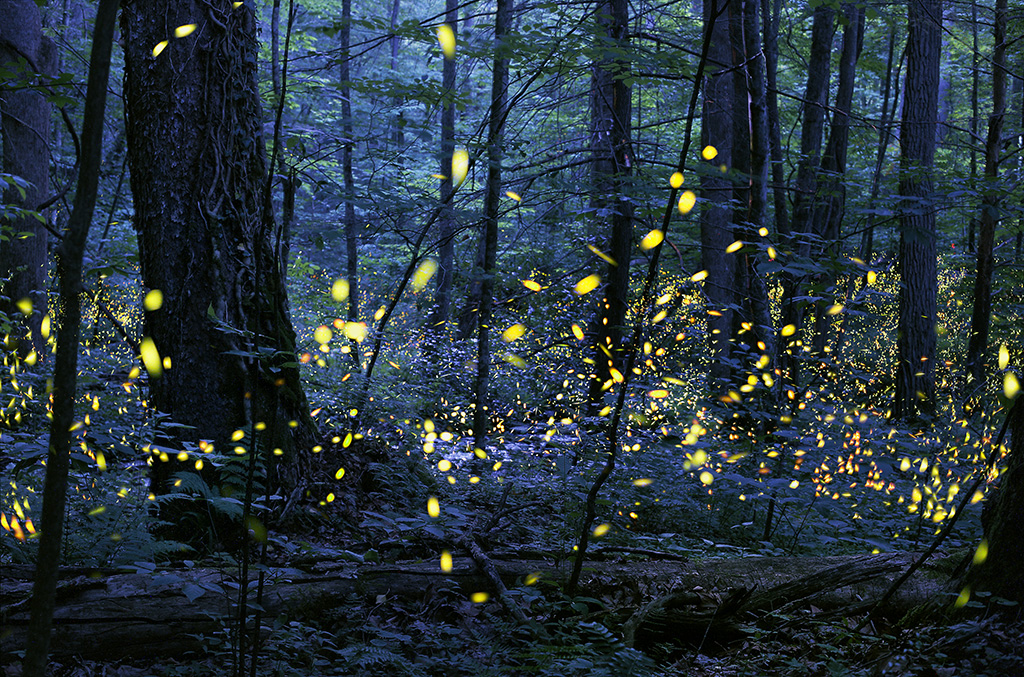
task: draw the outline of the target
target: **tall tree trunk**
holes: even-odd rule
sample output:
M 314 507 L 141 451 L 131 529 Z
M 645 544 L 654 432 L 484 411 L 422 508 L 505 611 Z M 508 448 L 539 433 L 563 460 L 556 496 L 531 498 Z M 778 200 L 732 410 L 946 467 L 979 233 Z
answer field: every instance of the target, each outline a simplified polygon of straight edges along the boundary
M 892 134 L 890 128 L 898 103 L 899 87 L 892 88 L 893 81 L 899 82 L 901 66 L 903 59 L 903 54 L 896 65 L 896 75 L 894 80 L 893 73 L 896 38 L 896 29 L 895 25 L 890 28 L 888 43 L 888 53 L 886 73 L 883 83 L 882 98 L 882 108 L 878 131 L 878 145 L 875 166 L 873 171 L 869 204 L 874 204 L 880 189 L 884 164 Z M 874 231 L 876 216 L 872 214 L 862 235 L 859 256 L 865 263 L 870 263 L 873 253 Z M 890 91 L 894 91 L 893 101 L 890 107 Z
M 733 308 L 735 301 L 734 281 L 736 257 L 724 251 L 733 241 L 731 225 L 733 184 L 720 168 L 732 165 L 733 133 L 733 78 L 738 76 L 733 71 L 726 0 L 703 0 L 703 17 L 705 26 L 711 25 L 711 35 L 702 109 L 701 147 L 714 147 L 717 153 L 700 175 L 701 195 L 709 207 L 700 211 L 701 251 L 701 266 L 708 274 L 703 286 L 707 299 L 707 324 L 711 354 L 709 369 L 709 390 L 716 394 L 727 387 L 730 374 L 730 344 Z
M 61 556 L 68 473 L 70 462 L 71 429 L 73 425 L 81 315 L 82 273 L 86 241 L 94 212 L 102 154 L 103 123 L 118 0 L 101 0 L 97 9 L 84 112 L 79 176 L 72 214 L 58 253 L 58 282 L 61 299 L 57 351 L 53 381 L 51 423 L 35 576 L 31 602 L 31 614 L 23 668 L 25 677 L 41 677 L 45 674 L 51 636 L 51 625 L 55 609 L 58 572 Z
M 295 336 L 287 310 L 286 296 L 272 242 L 273 214 L 270 205 L 260 103 L 256 83 L 256 23 L 250 7 L 225 1 L 127 0 L 121 14 L 125 50 L 125 95 L 130 172 L 144 286 L 163 292 L 163 306 L 146 314 L 144 328 L 165 363 L 165 370 L 150 369 L 150 405 L 186 427 L 175 430 L 180 442 L 207 440 L 226 448 L 235 431 L 263 422 L 274 435 L 267 447 L 281 450 L 281 463 L 269 481 L 286 489 L 299 484 L 296 452 L 311 447 L 314 431 L 295 361 Z M 152 479 L 158 493 L 174 470 L 190 468 L 195 460 L 163 462 L 154 456 Z M 173 40 L 165 28 L 195 22 L 199 27 L 190 36 Z M 167 48 L 154 57 L 154 46 L 170 38 Z
M 761 55 L 761 39 L 757 3 L 750 1 L 729 3 L 730 21 L 730 37 L 736 74 L 733 80 L 733 133 L 732 168 L 739 182 L 734 186 L 733 239 L 748 243 L 761 243 L 767 208 L 768 140 L 764 59 Z M 756 268 L 754 253 L 742 250 L 736 254 L 735 285 L 740 312 L 733 314 L 733 352 L 739 360 L 749 359 L 753 354 L 766 355 L 774 362 L 775 356 L 774 330 L 765 280 Z
M 632 121 L 631 92 L 629 83 L 630 65 L 625 55 L 629 49 L 629 5 L 627 0 L 600 0 L 595 13 L 597 28 L 596 38 L 602 58 L 592 66 L 590 99 L 591 113 L 590 146 L 593 157 L 591 205 L 600 222 L 610 225 L 606 250 L 612 261 L 606 267 L 602 301 L 593 324 L 595 374 L 590 383 L 588 401 L 595 406 L 616 379 L 612 374 L 621 373 L 620 349 L 629 295 L 629 281 L 633 223 L 633 207 L 628 195 L 632 161 L 631 136 Z
M 28 85 L 35 79 L 31 72 L 52 76 L 56 71 L 57 51 L 52 40 L 43 36 L 39 9 L 33 0 L 5 0 L 0 3 L 0 64 L 17 71 L 19 59 L 24 59 L 30 70 L 19 77 L 24 82 L 0 89 L 0 129 L 3 147 L 3 172 L 18 177 L 28 184 L 23 188 L 4 184 L 2 199 L 4 204 L 21 210 L 34 211 L 43 203 L 49 188 L 49 171 L 50 105 L 42 93 Z M 10 318 L 23 318 L 12 335 L 19 343 L 18 352 L 23 358 L 33 351 L 39 356 L 45 355 L 45 340 L 41 333 L 41 320 L 47 313 L 47 274 L 48 232 L 42 223 L 30 214 L 0 219 L 0 296 L 8 299 L 0 303 L 0 310 Z M 25 317 L 18 308 L 18 303 L 24 299 L 31 301 L 32 313 Z
M 488 392 L 491 355 L 490 346 L 494 285 L 497 269 L 498 222 L 500 207 L 503 152 L 502 148 L 508 84 L 509 61 L 504 43 L 511 24 L 511 0 L 497 0 L 494 29 L 494 56 L 487 154 L 488 162 L 488 174 L 485 197 L 483 241 L 484 258 L 482 291 L 478 332 L 477 372 L 474 396 L 474 419 L 473 428 L 475 452 L 480 459 L 486 457 L 490 410 Z
M 279 52 L 280 32 L 280 18 L 281 0 L 273 0 L 271 12 L 271 75 L 273 96 L 276 101 L 280 95 L 281 75 Z
M 355 189 L 353 173 L 353 159 L 354 137 L 351 100 L 352 95 L 351 76 L 351 0 L 342 0 L 342 17 L 340 71 L 342 112 L 343 158 L 343 188 L 345 197 L 344 228 L 346 244 L 346 276 L 349 288 L 347 319 L 354 322 L 358 320 L 360 296 L 358 273 L 358 249 L 357 226 L 355 208 Z
M 767 109 L 773 190 L 776 232 L 784 236 L 789 234 L 790 230 L 788 207 L 788 195 L 781 141 L 781 127 L 779 118 L 777 73 L 778 67 L 778 32 L 781 9 L 781 0 L 761 0 L 761 4 L 767 89 Z M 769 11 L 769 1 L 773 5 Z
M 935 154 L 942 11 L 941 0 L 908 0 L 907 72 L 901 133 L 899 270 L 901 278 L 898 315 L 898 357 L 893 417 L 909 419 L 920 413 L 931 414 L 935 406 L 935 372 L 937 303 L 935 208 L 932 199 L 932 175 Z
M 972 0 L 971 7 L 972 59 L 970 137 L 970 187 L 976 190 L 978 170 L 978 154 L 975 148 L 976 142 L 979 138 L 979 119 L 980 115 L 979 92 L 980 87 L 979 62 L 980 55 L 978 29 L 978 5 L 977 0 Z M 969 220 L 968 231 L 968 251 L 974 254 L 977 225 L 977 219 L 973 214 Z
M 401 4 L 401 0 L 393 0 L 390 12 L 389 24 L 392 35 L 389 39 L 390 67 L 393 73 L 398 73 L 398 59 L 400 44 L 400 40 L 397 34 L 398 21 Z M 403 112 L 398 112 L 391 121 L 391 139 L 397 162 L 401 165 L 403 158 L 403 150 L 405 145 L 404 130 L 405 120 Z M 394 107 L 399 108 L 403 102 L 403 97 L 395 96 L 392 101 Z
M 839 65 L 839 79 L 832 121 L 821 166 L 821 174 L 818 191 L 822 196 L 815 206 L 814 221 L 814 230 L 820 237 L 826 254 L 830 257 L 838 256 L 839 235 L 845 209 L 845 181 L 849 136 L 849 118 L 853 97 L 857 62 L 862 48 L 865 7 L 847 3 L 841 7 L 846 20 L 843 36 L 843 43 Z M 819 300 L 815 305 L 815 328 L 813 342 L 813 351 L 820 355 L 825 352 L 831 317 L 825 310 L 834 302 L 836 279 L 834 274 L 828 272 L 821 275 L 820 285 L 833 300 Z
M 1008 6 L 1007 0 L 996 0 L 994 31 L 994 50 L 992 62 L 992 112 L 989 118 L 985 154 L 985 182 L 981 207 L 975 283 L 970 335 L 966 362 L 972 382 L 977 385 L 983 382 L 985 369 L 985 354 L 988 344 L 992 299 L 993 255 L 995 232 L 998 223 L 1002 195 L 997 182 L 1002 144 L 1002 133 L 1006 102 L 1006 29 Z
M 446 332 L 450 312 L 452 285 L 454 277 L 454 251 L 455 215 L 451 198 L 456 188 L 452 179 L 452 158 L 455 148 L 455 128 L 456 64 L 455 59 L 446 56 L 443 63 L 442 84 L 441 149 L 440 172 L 445 178 L 441 179 L 440 195 L 442 210 L 438 223 L 438 265 L 434 306 L 428 318 L 430 341 L 439 341 Z M 445 0 L 445 22 L 457 36 L 458 18 L 458 0 Z
M 816 6 L 813 15 L 811 47 L 803 107 L 803 121 L 801 129 L 800 157 L 797 171 L 795 203 L 790 237 L 786 243 L 787 257 L 806 258 L 810 252 L 810 244 L 807 238 L 817 198 L 818 176 L 826 106 L 829 89 L 832 42 L 835 30 L 835 10 L 825 3 Z M 788 271 L 783 278 L 782 326 L 791 326 L 795 329 L 780 347 L 781 368 L 789 383 L 799 383 L 799 365 L 803 351 L 802 328 L 805 302 L 797 300 L 807 276 Z

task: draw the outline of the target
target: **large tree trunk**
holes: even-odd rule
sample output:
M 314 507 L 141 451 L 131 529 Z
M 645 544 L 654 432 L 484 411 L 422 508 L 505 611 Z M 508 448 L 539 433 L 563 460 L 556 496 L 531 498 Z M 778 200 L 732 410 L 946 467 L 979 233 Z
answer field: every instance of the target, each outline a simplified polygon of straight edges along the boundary
M 3 172 L 18 177 L 28 183 L 23 189 L 4 183 L 2 203 L 21 210 L 36 211 L 48 194 L 50 105 L 40 90 L 27 86 L 0 87 L 0 125 L 3 147 Z M 0 220 L 0 296 L 9 299 L 0 303 L 0 311 L 12 318 L 23 318 L 17 304 L 24 298 L 31 302 L 34 312 L 21 323 L 23 328 L 14 332 L 14 338 L 20 342 L 19 353 L 24 357 L 33 350 L 39 355 L 45 354 L 45 341 L 40 332 L 41 319 L 47 314 L 47 291 L 46 286 L 48 234 L 43 224 L 32 215 L 17 215 Z M 34 81 L 33 72 L 48 75 L 55 74 L 58 55 L 52 40 L 43 36 L 39 9 L 33 0 L 1 0 L 0 5 L 0 64 L 18 71 L 17 61 L 23 58 L 31 69 L 21 75 L 24 86 Z
M 919 413 L 930 414 L 935 408 L 936 305 L 937 285 L 936 268 L 935 207 L 932 201 L 932 174 L 936 140 L 936 126 L 941 38 L 941 0 L 911 0 L 908 4 L 908 24 L 906 92 L 900 137 L 901 147 L 900 193 L 902 202 L 899 215 L 900 231 L 899 265 L 900 277 L 898 321 L 898 359 L 893 417 L 910 418 Z
M 997 0 L 994 25 L 994 51 L 992 63 L 993 85 L 993 106 L 989 121 L 985 152 L 985 182 L 981 207 L 976 273 L 970 335 L 967 353 L 967 366 L 973 384 L 980 384 L 984 381 L 985 357 L 988 341 L 992 301 L 993 252 L 996 227 L 999 221 L 999 213 L 1002 196 L 1000 189 L 996 184 L 1003 141 L 1001 137 L 1006 103 L 1006 42 L 1007 0 Z
M 734 278 L 735 256 L 724 252 L 733 240 L 730 223 L 733 192 L 732 181 L 718 168 L 731 166 L 732 158 L 733 73 L 725 0 L 703 0 L 703 17 L 705 24 L 713 22 L 702 110 L 701 145 L 714 147 L 717 153 L 700 174 L 701 195 L 709 205 L 700 211 L 701 249 L 701 266 L 708 274 L 703 286 L 707 299 L 707 324 L 711 356 L 709 368 L 709 388 L 713 394 L 726 388 L 730 373 L 730 347 L 732 307 L 735 301 Z
M 175 428 L 176 442 L 208 440 L 223 448 L 231 444 L 234 431 L 265 422 L 264 448 L 280 450 L 286 476 L 271 477 L 273 483 L 289 488 L 298 483 L 295 452 L 311 445 L 313 430 L 295 359 L 295 336 L 287 311 L 285 291 L 274 254 L 261 109 L 257 88 L 255 21 L 250 7 L 220 0 L 212 4 L 195 1 L 128 0 L 122 11 L 122 32 L 125 48 L 125 93 L 130 169 L 142 276 L 146 288 L 163 292 L 163 306 L 146 313 L 145 330 L 169 369 L 150 374 L 151 406 L 187 428 Z M 159 493 L 174 469 L 192 467 L 194 457 L 180 464 L 167 454 L 153 457 L 154 490 Z M 190 36 L 174 40 L 166 28 L 196 22 L 197 28 Z M 155 57 L 153 47 L 166 40 L 171 42 Z
M 613 368 L 621 372 L 620 348 L 628 303 L 630 260 L 632 253 L 633 205 L 628 196 L 632 161 L 631 136 L 632 114 L 629 80 L 630 62 L 621 55 L 628 51 L 629 8 L 627 0 L 602 0 L 595 11 L 597 40 L 602 49 L 612 54 L 593 64 L 590 97 L 591 115 L 590 146 L 593 157 L 591 204 L 599 224 L 610 225 L 606 249 L 611 260 L 606 269 L 602 300 L 593 325 L 595 374 L 590 384 L 588 401 L 596 405 L 613 383 Z

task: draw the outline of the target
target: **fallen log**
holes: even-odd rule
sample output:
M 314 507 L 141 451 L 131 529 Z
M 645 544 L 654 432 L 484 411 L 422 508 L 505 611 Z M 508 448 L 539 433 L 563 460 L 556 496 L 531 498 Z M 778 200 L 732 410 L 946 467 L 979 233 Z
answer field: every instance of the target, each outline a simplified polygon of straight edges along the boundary
M 752 557 L 682 562 L 664 561 L 589 562 L 581 579 L 580 593 L 599 600 L 622 617 L 633 617 L 624 629 L 630 637 L 653 636 L 652 616 L 668 610 L 678 627 L 699 628 L 714 616 L 720 619 L 798 604 L 829 608 L 881 594 L 888 582 L 914 560 L 913 553 L 851 557 Z M 176 655 L 203 647 L 199 636 L 219 632 L 232 623 L 236 615 L 238 580 L 229 572 L 205 568 L 154 570 L 69 570 L 59 586 L 52 647 L 55 655 L 76 655 L 107 660 L 143 656 Z M 342 604 L 354 594 L 376 603 L 394 597 L 421 598 L 442 587 L 456 587 L 466 594 L 479 591 L 494 592 L 492 578 L 481 572 L 471 558 L 455 557 L 451 571 L 443 572 L 436 561 L 389 564 L 359 564 L 348 562 L 320 562 L 307 571 L 294 568 L 268 568 L 264 573 L 263 618 L 317 619 L 322 611 Z M 31 584 L 29 571 L 8 566 L 0 572 L 0 662 L 24 646 Z M 568 577 L 569 565 L 539 560 L 495 560 L 491 562 L 506 587 L 522 586 L 526 580 L 559 585 Z M 893 604 L 907 606 L 938 585 L 916 584 Z M 836 577 L 837 572 L 860 572 L 859 576 Z M 747 590 L 741 600 L 728 591 Z M 255 609 L 255 592 L 247 603 Z

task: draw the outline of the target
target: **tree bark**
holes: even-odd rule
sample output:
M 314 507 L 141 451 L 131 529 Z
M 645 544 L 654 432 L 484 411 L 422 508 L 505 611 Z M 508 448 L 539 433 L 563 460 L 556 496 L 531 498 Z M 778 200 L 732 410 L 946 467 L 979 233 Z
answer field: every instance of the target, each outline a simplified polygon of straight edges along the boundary
M 808 259 L 810 244 L 807 235 L 811 227 L 814 209 L 818 199 L 817 189 L 825 115 L 830 83 L 831 48 L 835 30 L 835 10 L 825 3 L 816 6 L 813 15 L 811 46 L 803 106 L 803 120 L 801 128 L 800 154 L 795 190 L 795 198 L 790 238 L 786 241 L 787 255 L 791 260 Z M 782 326 L 792 325 L 795 330 L 780 347 L 781 367 L 788 383 L 799 384 L 799 367 L 804 348 L 801 332 L 806 302 L 796 300 L 806 281 L 806 275 L 788 270 L 783 277 Z
M 608 224 L 607 255 L 613 260 L 606 267 L 601 301 L 593 326 L 595 372 L 589 387 L 588 402 L 596 407 L 613 383 L 613 369 L 621 373 L 621 345 L 629 296 L 630 261 L 632 253 L 633 207 L 628 195 L 633 153 L 631 146 L 632 116 L 631 88 L 628 82 L 630 63 L 623 55 L 629 51 L 629 5 L 627 0 L 601 0 L 595 12 L 597 45 L 603 57 L 592 65 L 590 100 L 591 114 L 590 149 L 593 156 L 591 206 L 600 225 Z
M 936 220 L 932 194 L 932 176 L 936 137 L 942 8 L 941 0 L 909 0 L 908 8 L 907 68 L 903 116 L 900 137 L 901 146 L 900 183 L 901 202 L 899 215 L 900 233 L 899 260 L 900 284 L 898 318 L 898 360 L 894 403 L 892 413 L 895 418 L 910 419 L 919 414 L 931 414 L 935 406 L 935 372 L 937 304 L 936 249 Z
M 475 452 L 479 458 L 486 458 L 490 411 L 488 392 L 491 355 L 490 344 L 494 288 L 497 271 L 497 246 L 501 191 L 504 127 L 506 110 L 509 64 L 505 41 L 511 22 L 511 0 L 497 0 L 494 28 L 494 53 L 487 153 L 488 171 L 484 210 L 483 246 L 484 254 L 483 276 L 478 333 L 477 369 L 474 393 L 474 406 L 473 429 Z
M 890 107 L 890 93 L 892 89 L 896 35 L 896 27 L 892 26 L 889 33 L 887 66 L 882 88 L 882 108 L 878 131 L 878 147 L 872 180 L 869 204 L 875 204 L 881 184 L 883 166 L 892 134 L 890 128 L 898 104 L 899 90 L 897 85 Z M 877 218 L 876 214 L 871 214 L 861 240 L 859 256 L 866 263 L 870 263 L 873 254 L 875 222 Z M 902 55 L 896 65 L 895 81 L 899 83 L 901 66 L 903 59 Z
M 25 59 L 29 70 L 21 75 L 19 86 L 0 88 L 0 130 L 3 146 L 3 172 L 18 177 L 28 183 L 23 189 L 3 183 L 2 202 L 9 209 L 35 211 L 46 197 L 49 189 L 49 171 L 50 105 L 41 91 L 30 86 L 36 79 L 32 74 L 54 75 L 58 56 L 54 43 L 43 35 L 39 9 L 33 0 L 2 0 L 0 4 L 0 63 L 16 70 L 19 59 Z M 17 213 L 5 219 L 0 212 L 0 300 L 0 311 L 10 319 L 21 318 L 12 334 L 22 358 L 34 351 L 38 357 L 46 356 L 45 339 L 41 334 L 41 323 L 47 312 L 47 270 L 48 232 L 40 220 L 31 215 Z M 31 301 L 33 311 L 26 318 L 18 308 L 18 302 L 24 299 Z
M 347 318 L 350 322 L 358 321 L 360 297 L 358 273 L 358 242 L 355 206 L 355 189 L 353 171 L 354 132 L 353 127 L 351 99 L 352 95 L 350 42 L 351 38 L 351 0 L 343 0 L 342 7 L 341 56 L 339 75 L 341 82 L 343 149 L 343 180 L 345 197 L 344 226 L 346 246 L 346 276 L 349 287 Z
M 311 447 L 314 431 L 295 360 L 295 339 L 272 237 L 273 215 L 266 194 L 267 171 L 257 84 L 255 23 L 251 8 L 221 0 L 213 4 L 194 1 L 128 0 L 121 15 L 125 49 L 125 92 L 129 157 L 142 278 L 146 287 L 163 292 L 163 306 L 146 314 L 144 329 L 169 368 L 150 376 L 151 406 L 187 428 L 176 428 L 172 442 L 182 444 L 208 440 L 226 451 L 235 432 L 263 422 L 272 436 L 266 448 L 280 450 L 280 464 L 267 470 L 271 484 L 290 490 L 299 483 L 297 452 Z M 196 458 L 181 462 L 153 452 L 153 490 L 160 494 L 173 471 L 192 468 Z M 174 40 L 166 27 L 197 22 L 195 33 Z M 153 56 L 154 45 L 171 40 L 159 55 Z
M 732 164 L 733 132 L 733 78 L 737 77 L 731 67 L 732 60 L 729 42 L 727 2 L 703 1 L 703 19 L 706 25 L 713 22 L 702 110 L 701 145 L 714 147 L 718 154 L 709 161 L 700 175 L 701 195 L 709 205 L 700 211 L 701 265 L 708 275 L 703 286 L 707 299 L 707 323 L 711 356 L 708 375 L 710 392 L 718 393 L 727 386 L 730 373 L 730 346 L 733 306 L 735 302 L 734 278 L 735 256 L 724 252 L 732 241 L 731 227 L 733 184 L 720 167 L 728 168 Z M 710 15 L 713 8 L 718 16 Z
M 781 0 L 761 0 L 767 91 L 766 99 L 770 147 L 776 232 L 784 236 L 790 233 L 787 186 L 781 142 L 781 127 L 779 118 L 777 73 L 778 67 L 778 33 L 781 10 Z M 773 5 L 769 11 L 769 1 Z
M 39 534 L 39 546 L 31 604 L 31 609 L 23 667 L 26 677 L 44 676 L 50 646 L 52 620 L 55 612 L 57 583 L 62 546 L 75 397 L 81 316 L 82 274 L 86 242 L 95 207 L 102 154 L 103 123 L 118 0 L 101 0 L 97 10 L 90 61 L 82 134 L 80 170 L 72 214 L 58 253 L 58 275 L 61 304 L 52 396 L 52 415 Z
M 849 120 L 855 84 L 856 66 L 862 48 L 865 7 L 847 3 L 842 5 L 842 11 L 846 19 L 839 65 L 838 85 L 831 127 L 822 160 L 818 192 L 821 196 L 815 207 L 814 230 L 820 237 L 826 258 L 835 258 L 838 254 L 839 236 L 845 209 L 846 185 L 845 178 L 849 138 Z M 818 356 L 825 353 L 832 318 L 825 310 L 834 303 L 836 276 L 830 269 L 822 274 L 820 285 L 832 299 L 818 301 L 815 305 L 815 323 L 813 350 Z
M 994 246 L 995 232 L 1000 216 L 1000 205 L 1003 195 L 997 183 L 1002 143 L 1002 133 L 1006 102 L 1006 28 L 1008 8 L 1007 0 L 997 0 L 994 23 L 994 50 L 992 62 L 992 112 L 989 118 L 985 152 L 984 184 L 977 252 L 977 262 L 970 333 L 966 362 L 971 381 L 975 386 L 984 382 L 985 366 L 985 355 L 988 345 L 992 300 L 992 282 L 994 263 Z
M 455 136 L 456 60 L 446 56 L 443 64 L 442 83 L 441 147 L 440 172 L 443 177 L 440 188 L 442 211 L 438 221 L 438 264 L 434 307 L 428 318 L 428 331 L 432 336 L 428 341 L 440 341 L 447 331 L 447 324 L 450 314 L 451 299 L 455 260 L 454 253 L 455 215 L 452 196 L 457 187 L 452 180 L 452 159 L 455 148 Z M 454 34 L 458 35 L 458 0 L 445 0 L 445 22 Z M 479 307 L 473 303 L 473 311 L 478 313 Z
M 765 242 L 760 230 L 765 224 L 767 211 L 768 141 L 764 58 L 761 52 L 761 34 L 756 3 L 731 1 L 729 5 L 733 67 L 737 70 L 733 82 L 733 131 L 732 168 L 737 181 L 734 185 L 733 239 L 749 244 Z M 773 363 L 775 359 L 775 339 L 766 284 L 756 267 L 754 252 L 742 249 L 736 256 L 734 284 L 739 310 L 732 317 L 732 351 L 735 360 L 746 361 L 753 355 L 767 355 Z

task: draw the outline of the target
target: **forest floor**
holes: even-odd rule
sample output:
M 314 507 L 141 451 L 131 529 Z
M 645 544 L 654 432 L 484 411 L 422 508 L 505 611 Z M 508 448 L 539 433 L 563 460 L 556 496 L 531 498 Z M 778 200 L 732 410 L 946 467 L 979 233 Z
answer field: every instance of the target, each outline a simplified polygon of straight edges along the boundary
M 352 483 L 342 499 L 307 508 L 272 540 L 267 566 L 294 567 L 319 576 L 332 567 L 423 567 L 437 570 L 428 583 L 368 587 L 310 605 L 302 612 L 263 619 L 256 675 L 446 675 L 604 675 L 620 677 L 631 675 L 891 675 L 895 676 L 1024 675 L 1024 620 L 975 601 L 957 615 L 946 614 L 951 598 L 950 575 L 969 550 L 940 551 L 926 568 L 926 575 L 908 583 L 904 599 L 861 627 L 866 612 L 900 570 L 869 578 L 863 585 L 830 590 L 828 584 L 865 557 L 804 554 L 766 559 L 755 549 L 695 539 L 691 548 L 672 547 L 673 539 L 654 541 L 630 533 L 629 547 L 603 543 L 594 547 L 577 595 L 566 595 L 562 580 L 533 585 L 510 584 L 506 599 L 494 594 L 474 600 L 455 574 L 472 565 L 458 539 L 471 534 L 492 563 L 541 558 L 564 573 L 567 554 L 540 540 L 557 526 L 558 501 L 540 483 L 509 496 L 510 491 L 470 493 L 462 503 L 446 505 L 441 519 L 417 518 L 404 502 L 424 503 L 421 484 L 439 494 L 446 487 L 431 483 L 415 453 L 396 465 L 383 447 L 364 446 L 358 450 L 334 445 L 323 452 L 319 482 L 328 483 L 336 465 L 343 465 Z M 195 648 L 168 655 L 130 656 L 115 662 L 65 655 L 56 657 L 51 674 L 64 676 L 155 677 L 232 674 L 239 661 L 227 622 L 222 629 L 193 637 Z M 727 609 L 737 590 L 775 590 L 798 579 L 804 587 L 818 578 L 825 584 L 801 600 L 779 598 L 773 607 Z M 436 563 L 447 542 L 458 560 L 451 575 L 445 576 Z M 882 555 L 904 567 L 917 557 L 916 553 Z M 15 677 L 21 673 L 8 652 L 3 673 Z M 679 605 L 652 608 L 652 603 L 674 593 Z M 512 606 L 525 614 L 526 622 L 513 620 Z

